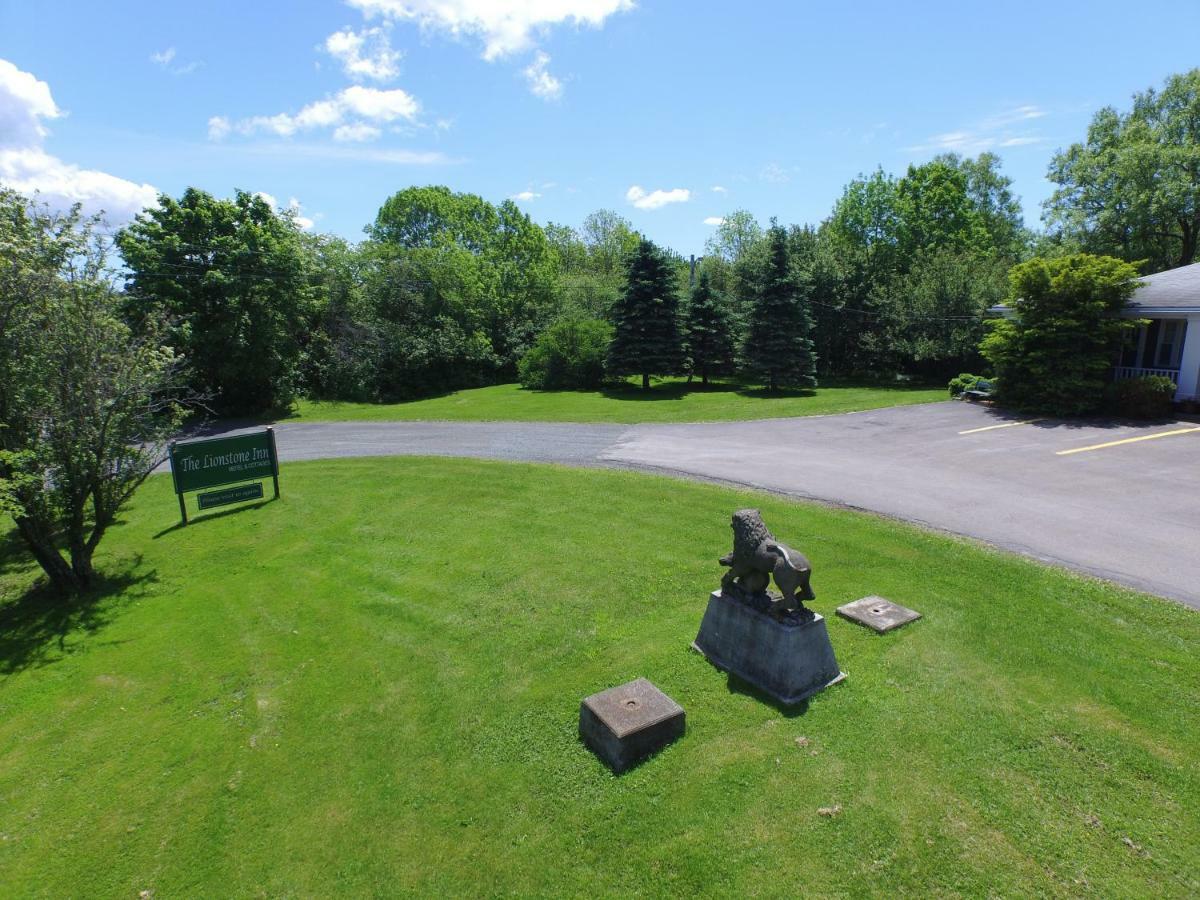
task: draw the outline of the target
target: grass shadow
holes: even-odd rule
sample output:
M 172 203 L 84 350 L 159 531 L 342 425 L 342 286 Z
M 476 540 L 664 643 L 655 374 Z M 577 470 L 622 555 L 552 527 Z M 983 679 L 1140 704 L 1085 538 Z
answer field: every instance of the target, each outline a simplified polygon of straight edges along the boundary
M 726 689 L 731 694 L 749 697 L 771 707 L 783 717 L 789 719 L 800 717 L 806 714 L 809 708 L 809 700 L 805 699 L 798 703 L 789 705 L 782 702 L 736 674 L 719 666 L 693 645 L 689 652 L 696 654 L 716 671 L 726 675 Z
M 0 538 L 0 579 L 36 568 L 36 564 L 33 559 L 15 526 L 5 531 Z
M 248 510 L 261 508 L 280 499 L 270 496 L 252 503 L 246 503 L 229 509 L 225 509 L 218 512 L 189 516 L 186 527 L 182 522 L 177 522 L 170 526 L 162 529 L 153 535 L 152 539 L 156 540 L 187 527 L 202 523 L 216 520 Z
M 652 386 L 648 391 L 630 382 L 605 385 L 597 392 L 609 399 L 635 401 L 648 401 L 681 400 L 692 394 L 744 393 L 746 386 L 737 382 L 725 381 L 713 381 L 706 385 L 698 380 L 689 383 L 684 380 L 652 380 Z
M 1134 419 L 1115 416 L 1093 415 L 1068 418 L 1064 417 L 1040 416 L 1035 413 L 1026 413 L 994 405 L 991 401 L 964 401 L 982 409 L 999 424 L 1022 422 L 1039 429 L 1112 429 L 1130 427 L 1152 427 L 1168 425 L 1179 420 L 1175 417 L 1151 419 Z
M 85 594 L 75 597 L 64 597 L 55 591 L 42 579 L 18 598 L 0 607 L 0 675 L 12 675 L 32 667 L 37 668 L 57 662 L 70 652 L 68 642 L 72 635 L 91 636 L 101 631 L 126 607 L 144 594 L 146 586 L 157 582 L 157 571 L 139 572 L 143 557 L 138 555 L 120 572 L 100 575 L 96 584 Z
M 809 388 L 793 389 L 778 389 L 772 390 L 762 387 L 752 387 L 746 386 L 737 390 L 739 396 L 755 399 L 791 399 L 810 398 L 817 395 L 817 390 Z
M 727 680 L 727 690 L 730 694 L 750 697 L 772 708 L 783 718 L 790 719 L 801 717 L 807 713 L 810 703 L 808 698 L 792 705 L 785 704 L 732 672 L 726 672 Z

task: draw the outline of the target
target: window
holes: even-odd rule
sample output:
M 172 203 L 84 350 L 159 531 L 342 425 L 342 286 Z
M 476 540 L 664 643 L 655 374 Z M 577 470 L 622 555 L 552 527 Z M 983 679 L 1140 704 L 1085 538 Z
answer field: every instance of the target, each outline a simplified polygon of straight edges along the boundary
M 1159 368 L 1178 368 L 1180 361 L 1179 357 L 1182 346 L 1183 327 L 1186 323 L 1180 320 L 1162 320 L 1159 332 L 1159 336 L 1154 365 Z

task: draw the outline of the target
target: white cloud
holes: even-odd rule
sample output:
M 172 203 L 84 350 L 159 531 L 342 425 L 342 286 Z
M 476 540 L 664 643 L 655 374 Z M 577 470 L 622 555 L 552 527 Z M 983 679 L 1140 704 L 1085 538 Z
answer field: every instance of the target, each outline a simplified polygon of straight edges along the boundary
M 232 128 L 232 124 L 228 118 L 223 116 L 212 116 L 208 121 L 208 136 L 210 140 L 218 141 L 221 140 L 229 134 Z
M 375 140 L 382 134 L 380 128 L 361 122 L 353 124 L 340 126 L 334 130 L 333 137 L 334 141 L 360 143 Z
M 667 191 L 659 189 L 649 192 L 640 186 L 632 185 L 626 193 L 626 199 L 636 208 L 646 210 L 654 210 L 673 203 L 688 202 L 692 193 L 686 189 L 678 188 Z
M 0 147 L 10 146 L 23 147 L 39 145 L 48 132 L 42 123 L 42 119 L 55 119 L 64 115 L 53 99 L 48 84 L 21 70 L 6 60 L 0 59 Z
M 311 230 L 315 224 L 314 219 L 302 214 L 302 205 L 297 198 L 291 197 L 286 208 L 286 212 L 290 214 L 296 224 L 303 230 Z
M 980 123 L 980 127 L 986 129 L 1002 128 L 1008 126 L 1031 120 L 1045 117 L 1048 113 L 1035 105 L 1020 105 L 986 118 Z
M 58 209 L 65 209 L 78 202 L 87 214 L 103 212 L 111 224 L 124 224 L 145 208 L 157 204 L 158 191 L 149 184 L 138 184 L 100 171 L 85 169 L 48 154 L 38 148 L 0 149 L 0 183 L 26 196 L 38 193 L 41 200 Z
M 104 211 L 112 224 L 123 224 L 147 206 L 157 204 L 157 190 L 149 184 L 138 184 L 100 171 L 84 169 L 46 153 L 42 146 L 48 133 L 42 121 L 59 118 L 65 114 L 54 101 L 48 84 L 0 58 L 0 183 L 27 196 L 39 192 L 41 200 L 56 208 L 64 209 L 78 202 L 88 214 Z
M 717 216 L 710 216 L 703 219 L 703 224 L 710 226 L 718 226 L 724 224 L 724 218 Z
M 1028 130 L 1032 121 L 1045 117 L 1048 113 L 1034 105 L 1022 105 L 1005 110 L 981 120 L 972 126 L 931 136 L 920 144 L 906 148 L 910 152 L 951 152 L 966 155 L 974 155 L 994 149 L 1036 145 L 1044 142 L 1044 138 Z
M 401 89 L 381 90 L 352 85 L 338 95 L 340 103 L 349 111 L 375 121 L 391 122 L 397 119 L 413 120 L 417 117 L 420 108 L 416 99 Z
M 193 61 L 175 66 L 171 65 L 177 56 L 176 48 L 172 46 L 162 51 L 151 54 L 149 60 L 153 63 L 168 71 L 171 75 L 180 76 L 190 74 L 198 69 L 202 63 L 198 61 Z
M 561 97 L 563 89 L 562 81 L 548 71 L 547 67 L 550 61 L 549 55 L 539 50 L 535 55 L 533 62 L 522 71 L 532 94 L 546 100 L 555 100 Z
M 711 187 L 711 191 L 715 193 L 724 194 L 728 193 L 728 189 L 726 187 L 719 185 L 715 185 Z
M 509 199 L 519 202 L 529 202 L 541 197 L 542 194 L 529 190 L 525 190 L 511 196 Z
M 421 110 L 418 101 L 402 89 L 385 90 L 355 85 L 343 90 L 333 97 L 310 103 L 294 115 L 282 113 L 271 116 L 255 116 L 232 122 L 222 115 L 209 118 L 209 138 L 220 141 L 232 131 L 245 135 L 266 132 L 289 138 L 298 132 L 336 127 L 334 138 L 341 141 L 362 141 L 377 138 L 382 131 L 374 125 L 402 120 L 414 121 Z
M 394 79 L 399 73 L 400 53 L 392 49 L 386 27 L 375 27 L 356 32 L 348 28 L 329 35 L 324 44 L 324 50 L 340 62 L 346 75 L 355 80 L 367 79 L 384 82 Z
M 790 182 L 790 176 L 784 168 L 777 163 L 771 162 L 762 168 L 759 174 L 760 179 L 771 183 L 780 184 Z
M 352 144 L 302 143 L 288 141 L 244 144 L 228 146 L 227 151 L 292 161 L 301 158 L 409 166 L 426 166 L 451 165 L 462 162 L 437 151 L 418 151 L 403 149 L 387 149 L 358 146 Z
M 556 25 L 601 27 L 610 15 L 634 8 L 633 0 L 348 0 L 349 4 L 359 9 L 369 18 L 378 15 L 389 19 L 412 21 L 424 29 L 442 31 L 457 37 L 467 35 L 478 37 L 484 44 L 483 57 L 489 61 L 527 50 L 534 46 L 536 36 Z
M 1042 143 L 1043 139 L 1039 137 L 1031 136 L 1022 136 L 1018 137 L 1012 137 L 1004 139 L 1000 142 L 999 146 L 1003 148 L 1009 147 L 1024 146 Z

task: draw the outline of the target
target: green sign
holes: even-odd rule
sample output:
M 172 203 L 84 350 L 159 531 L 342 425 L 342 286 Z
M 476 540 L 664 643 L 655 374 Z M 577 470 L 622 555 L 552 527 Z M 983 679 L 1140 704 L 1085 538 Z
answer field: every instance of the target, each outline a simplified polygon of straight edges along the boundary
M 171 444 L 169 457 L 175 489 L 178 496 L 183 524 L 187 525 L 187 514 L 184 493 L 271 477 L 274 483 L 274 497 L 279 498 L 278 462 L 273 428 L 261 432 Z M 198 502 L 201 510 L 242 500 L 263 497 L 263 489 L 260 483 L 239 488 L 198 495 Z
M 228 488 L 216 491 L 198 494 L 197 498 L 199 509 L 204 510 L 253 499 L 259 499 L 264 496 L 262 482 L 256 482 L 252 484 Z
M 253 434 L 218 438 L 175 444 L 171 452 L 171 465 L 177 494 L 181 493 L 277 475 L 271 433 L 265 431 Z

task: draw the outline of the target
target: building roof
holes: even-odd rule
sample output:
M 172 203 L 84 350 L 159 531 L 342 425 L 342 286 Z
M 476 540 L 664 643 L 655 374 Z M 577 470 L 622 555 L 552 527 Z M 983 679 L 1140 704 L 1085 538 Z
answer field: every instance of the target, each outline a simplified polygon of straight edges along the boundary
M 1162 310 L 1200 311 L 1200 263 L 1195 263 L 1140 278 L 1142 285 L 1135 293 L 1127 306 L 1131 311 Z

